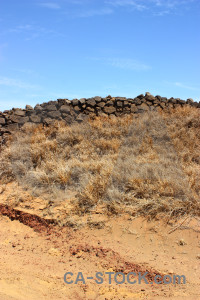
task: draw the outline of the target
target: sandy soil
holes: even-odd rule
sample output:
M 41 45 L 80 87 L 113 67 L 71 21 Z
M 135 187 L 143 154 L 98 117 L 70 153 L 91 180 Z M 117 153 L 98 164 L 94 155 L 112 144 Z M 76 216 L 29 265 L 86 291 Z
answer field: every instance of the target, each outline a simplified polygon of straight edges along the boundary
M 40 220 L 32 219 L 29 225 L 25 216 L 17 218 L 18 213 L 9 215 L 1 206 L 0 223 L 0 299 L 3 300 L 74 299 L 186 299 L 200 300 L 200 225 L 196 219 L 181 220 L 175 226 L 185 221 L 180 227 L 170 233 L 174 227 L 164 224 L 160 221 L 148 222 L 144 219 L 127 216 L 109 217 L 94 213 L 89 217 L 82 217 L 81 221 L 88 220 L 87 224 L 79 229 L 67 228 L 60 229 L 54 226 L 41 227 Z M 95 272 L 122 272 L 126 274 L 132 271 L 139 272 L 149 271 L 149 283 L 155 274 L 174 274 L 185 275 L 187 284 L 153 284 L 137 283 L 132 285 L 127 283 L 121 284 L 116 284 L 113 279 L 110 285 L 105 274 L 104 284 L 97 284 L 93 279 L 87 279 L 88 275 L 95 277 Z M 78 272 L 82 272 L 86 283 L 68 284 L 64 283 L 64 275 L 67 271 L 74 273 L 73 279 L 75 282 Z

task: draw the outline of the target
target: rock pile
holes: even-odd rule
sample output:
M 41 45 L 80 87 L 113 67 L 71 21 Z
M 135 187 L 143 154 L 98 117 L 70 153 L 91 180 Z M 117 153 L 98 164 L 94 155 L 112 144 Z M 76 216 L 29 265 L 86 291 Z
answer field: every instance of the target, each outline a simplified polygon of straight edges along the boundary
M 140 113 L 151 110 L 164 110 L 180 106 L 189 105 L 200 108 L 200 103 L 194 102 L 191 98 L 186 101 L 176 98 L 167 99 L 166 97 L 154 96 L 147 92 L 145 95 L 142 94 L 134 98 L 116 97 L 108 96 L 104 98 L 98 96 L 86 99 L 87 98 L 69 100 L 67 99 L 58 99 L 55 101 L 50 101 L 46 103 L 37 104 L 34 108 L 27 104 L 25 109 L 14 108 L 11 110 L 7 110 L 3 112 L 0 112 L 0 142 L 8 135 L 12 132 L 20 128 L 27 123 L 44 124 L 49 125 L 55 120 L 63 120 L 69 124 L 75 121 L 81 122 L 88 116 L 99 116 L 112 115 L 119 116 L 125 114 L 136 113 Z

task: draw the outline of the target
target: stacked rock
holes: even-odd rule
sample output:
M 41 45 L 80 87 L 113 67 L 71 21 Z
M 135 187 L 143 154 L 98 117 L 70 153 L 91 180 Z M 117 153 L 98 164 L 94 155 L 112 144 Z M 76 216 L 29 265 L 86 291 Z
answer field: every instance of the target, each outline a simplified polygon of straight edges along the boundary
M 62 120 L 69 124 L 75 121 L 81 122 L 88 117 L 112 115 L 118 116 L 126 114 L 135 114 L 150 111 L 160 111 L 187 105 L 193 106 L 200 109 L 200 103 L 194 101 L 190 98 L 185 101 L 178 98 L 169 98 L 158 96 L 160 95 L 154 96 L 147 92 L 145 95 L 141 94 L 134 98 L 116 97 L 108 96 L 104 98 L 98 96 L 90 98 L 72 99 L 74 100 L 62 99 L 58 99 L 55 101 L 50 101 L 46 103 L 38 104 L 33 108 L 29 105 L 26 105 L 25 109 L 14 108 L 0 113 L 0 143 L 5 136 L 22 127 L 25 123 L 44 124 L 48 125 L 57 120 Z

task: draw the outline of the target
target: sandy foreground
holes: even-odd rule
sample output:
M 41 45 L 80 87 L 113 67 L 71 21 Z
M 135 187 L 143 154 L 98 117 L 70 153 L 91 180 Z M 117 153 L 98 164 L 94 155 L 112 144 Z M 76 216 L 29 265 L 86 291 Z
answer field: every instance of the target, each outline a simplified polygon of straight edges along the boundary
M 84 226 L 79 229 L 69 228 L 59 229 L 55 227 L 50 230 L 41 230 L 37 233 L 37 225 L 31 226 L 23 224 L 23 220 L 17 220 L 13 217 L 0 214 L 0 300 L 21 300 L 28 299 L 32 300 L 69 299 L 185 299 L 200 299 L 200 225 L 198 220 L 190 218 L 181 220 L 175 225 L 165 225 L 160 221 L 148 222 L 144 219 L 125 216 L 110 217 L 97 214 L 93 214 L 90 219 L 99 221 L 97 227 L 95 222 L 89 222 L 90 226 Z M 126 274 L 133 271 L 142 272 L 148 271 L 149 275 L 148 279 L 149 283 L 135 284 L 130 284 L 126 282 L 122 284 L 115 284 L 114 276 L 110 285 L 104 272 L 122 272 Z M 186 284 L 150 284 L 154 274 L 186 275 Z M 64 283 L 64 276 L 65 272 L 71 272 L 75 275 L 71 279 L 76 280 L 78 272 L 82 272 L 86 283 L 81 282 L 70 284 Z M 105 281 L 101 284 L 95 283 L 95 272 L 103 272 Z M 185 222 L 175 230 L 176 226 Z M 94 279 L 86 279 L 92 276 Z

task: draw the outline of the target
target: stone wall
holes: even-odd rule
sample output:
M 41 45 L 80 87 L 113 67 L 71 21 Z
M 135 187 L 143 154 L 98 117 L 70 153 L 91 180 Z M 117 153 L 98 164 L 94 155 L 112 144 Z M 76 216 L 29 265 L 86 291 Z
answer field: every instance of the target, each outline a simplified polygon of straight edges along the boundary
M 87 98 L 69 100 L 67 99 L 58 99 L 55 101 L 51 101 L 41 104 L 37 104 L 34 108 L 29 105 L 27 105 L 25 109 L 19 109 L 15 108 L 0 113 L 0 142 L 2 142 L 5 138 L 7 136 L 14 131 L 17 130 L 27 123 L 44 124 L 49 125 L 55 120 L 64 120 L 68 125 L 74 121 L 81 122 L 88 116 L 112 115 L 119 116 L 125 114 L 136 113 L 140 113 L 151 110 L 166 110 L 170 108 L 174 108 L 179 106 L 190 105 L 200 109 L 200 103 L 194 102 L 191 98 L 186 101 L 178 98 L 173 98 L 167 99 L 166 97 L 154 96 L 147 92 L 145 95 L 142 94 L 134 98 L 116 97 L 108 96 L 104 98 L 98 96 L 86 99 Z

